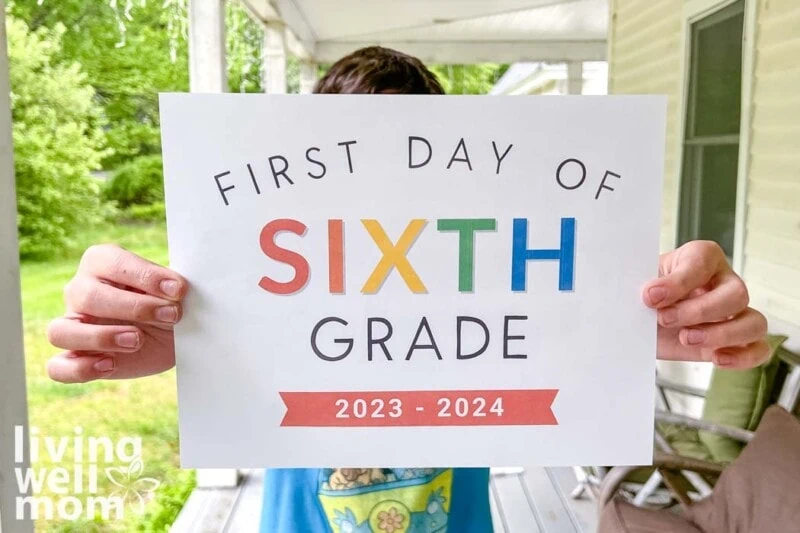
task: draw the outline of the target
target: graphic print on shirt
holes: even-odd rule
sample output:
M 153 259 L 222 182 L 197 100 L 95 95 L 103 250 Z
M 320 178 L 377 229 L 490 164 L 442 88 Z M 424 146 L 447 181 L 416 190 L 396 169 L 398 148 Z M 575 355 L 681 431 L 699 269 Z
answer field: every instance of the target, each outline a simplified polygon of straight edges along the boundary
M 453 469 L 411 468 L 403 469 L 357 468 L 321 469 L 318 488 L 318 497 L 333 533 L 446 533 L 451 498 Z

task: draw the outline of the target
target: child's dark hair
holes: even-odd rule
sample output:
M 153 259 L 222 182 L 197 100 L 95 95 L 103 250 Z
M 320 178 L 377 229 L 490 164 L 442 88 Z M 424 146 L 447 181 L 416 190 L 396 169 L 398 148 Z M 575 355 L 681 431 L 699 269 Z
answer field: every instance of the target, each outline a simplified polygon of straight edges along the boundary
M 388 48 L 373 46 L 358 50 L 336 62 L 318 82 L 313 92 L 325 94 L 367 94 L 384 93 L 407 94 L 444 94 L 444 90 L 434 74 L 417 58 Z

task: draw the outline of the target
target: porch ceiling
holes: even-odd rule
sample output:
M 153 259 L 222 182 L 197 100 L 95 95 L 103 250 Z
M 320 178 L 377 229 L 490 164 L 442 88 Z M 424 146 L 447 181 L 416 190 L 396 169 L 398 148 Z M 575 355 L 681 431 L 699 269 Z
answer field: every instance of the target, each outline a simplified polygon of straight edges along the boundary
M 608 17 L 608 1 L 602 0 L 336 0 L 241 0 L 257 18 L 265 22 L 282 20 L 290 31 L 289 46 L 293 54 L 320 62 L 331 62 L 360 47 L 377 44 L 399 49 L 415 55 L 428 62 L 452 63 L 540 61 L 605 60 Z

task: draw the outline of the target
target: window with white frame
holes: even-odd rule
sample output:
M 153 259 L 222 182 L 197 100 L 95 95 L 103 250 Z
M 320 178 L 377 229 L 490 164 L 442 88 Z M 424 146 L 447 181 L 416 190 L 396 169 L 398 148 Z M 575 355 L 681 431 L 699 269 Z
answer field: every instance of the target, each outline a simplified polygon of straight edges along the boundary
M 679 239 L 682 243 L 695 239 L 713 240 L 720 244 L 729 258 L 733 256 L 735 226 L 741 106 L 742 70 L 742 46 L 745 0 L 739 0 L 712 14 L 692 23 L 690 27 L 690 44 L 680 206 Z

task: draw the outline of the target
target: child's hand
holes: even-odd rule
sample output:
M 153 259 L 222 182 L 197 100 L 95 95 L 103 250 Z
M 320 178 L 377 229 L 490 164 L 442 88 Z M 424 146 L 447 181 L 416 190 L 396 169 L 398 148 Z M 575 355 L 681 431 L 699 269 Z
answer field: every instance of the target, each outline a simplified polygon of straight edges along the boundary
M 694 241 L 660 257 L 660 278 L 647 283 L 643 291 L 643 300 L 650 307 L 658 310 L 658 357 L 662 359 L 694 361 L 712 361 L 718 366 L 726 368 L 750 368 L 764 362 L 769 353 L 769 347 L 765 340 L 767 321 L 761 313 L 748 307 L 749 295 L 744 282 L 730 267 L 723 251 L 716 243 L 705 241 Z
M 66 383 L 86 382 L 98 379 L 134 378 L 159 373 L 172 368 L 175 361 L 173 338 L 173 327 L 182 315 L 181 302 L 189 285 L 180 275 L 166 268 L 159 266 L 114 245 L 91 246 L 84 254 L 77 273 L 65 288 L 66 315 L 51 322 L 47 336 L 52 344 L 67 351 L 52 358 L 48 364 L 48 373 L 52 379 Z

